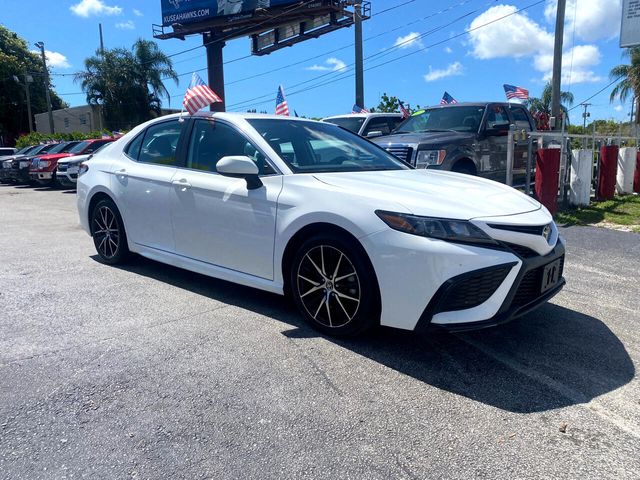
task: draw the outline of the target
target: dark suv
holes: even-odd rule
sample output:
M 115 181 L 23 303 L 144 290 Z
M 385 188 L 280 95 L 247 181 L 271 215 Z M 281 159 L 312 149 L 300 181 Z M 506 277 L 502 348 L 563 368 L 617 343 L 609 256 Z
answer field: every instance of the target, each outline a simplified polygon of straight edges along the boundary
M 432 168 L 453 171 L 481 176 L 504 182 L 506 177 L 507 149 L 507 137 L 510 126 L 514 125 L 516 130 L 531 132 L 535 127 L 534 120 L 526 108 L 519 104 L 484 102 L 436 106 L 415 113 L 393 131 L 391 135 L 374 139 L 373 141 L 394 155 L 418 168 Z M 526 141 L 518 141 L 514 147 L 514 182 L 525 179 L 528 148 Z

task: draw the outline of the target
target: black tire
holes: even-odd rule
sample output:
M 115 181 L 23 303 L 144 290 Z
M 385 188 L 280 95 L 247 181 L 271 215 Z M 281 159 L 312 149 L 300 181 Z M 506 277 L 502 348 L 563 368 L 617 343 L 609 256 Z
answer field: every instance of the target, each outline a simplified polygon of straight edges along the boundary
M 462 162 L 458 162 L 453 166 L 452 171 L 457 173 L 461 173 L 469 175 L 476 175 L 476 172 L 474 168 Z
M 123 263 L 129 255 L 126 234 L 121 216 L 114 202 L 109 199 L 103 199 L 98 202 L 92 210 L 90 219 L 91 223 L 91 232 L 96 250 L 100 258 L 104 263 L 112 265 Z
M 297 307 L 307 322 L 314 328 L 328 335 L 339 337 L 349 337 L 358 335 L 379 324 L 380 316 L 379 290 L 373 269 L 363 249 L 353 241 L 333 234 L 321 234 L 307 239 L 298 249 L 294 256 L 289 274 L 290 290 Z

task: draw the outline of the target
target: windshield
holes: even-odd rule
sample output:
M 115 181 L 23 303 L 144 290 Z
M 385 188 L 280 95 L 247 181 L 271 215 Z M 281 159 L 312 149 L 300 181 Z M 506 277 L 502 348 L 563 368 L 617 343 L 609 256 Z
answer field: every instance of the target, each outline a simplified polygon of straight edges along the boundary
M 405 132 L 444 131 L 477 132 L 481 122 L 484 111 L 484 107 L 480 106 L 453 106 L 449 107 L 439 107 L 428 109 L 413 115 L 400 125 L 399 125 L 394 133 Z
M 91 143 L 88 141 L 82 141 L 73 147 L 69 152 L 75 154 L 80 153 Z
M 51 153 L 52 150 L 59 145 L 61 145 L 58 143 L 54 143 L 50 144 L 43 145 L 42 148 L 37 151 L 38 154 Z
M 28 147 L 24 147 L 16 152 L 15 151 L 15 155 L 22 155 L 32 150 L 35 150 L 36 147 L 32 146 L 26 146 Z
M 335 118 L 325 119 L 324 122 L 331 123 L 339 126 L 351 131 L 355 133 L 359 132 L 362 125 L 364 123 L 365 117 L 339 117 Z
M 386 170 L 397 170 L 410 168 L 405 164 L 385 151 L 385 150 L 354 134 L 327 123 L 299 121 L 294 120 L 252 119 L 248 121 L 281 157 L 294 172 L 306 173 Z
M 78 142 L 63 142 L 65 143 L 60 143 L 56 145 L 48 151 L 49 154 L 53 154 L 58 153 L 67 152 L 69 148 L 70 148 Z

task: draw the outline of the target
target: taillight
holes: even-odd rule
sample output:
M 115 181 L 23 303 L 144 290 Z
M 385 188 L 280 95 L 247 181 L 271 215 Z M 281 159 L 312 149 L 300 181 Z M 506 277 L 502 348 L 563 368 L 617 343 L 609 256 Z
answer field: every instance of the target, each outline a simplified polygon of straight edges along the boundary
M 79 176 L 87 172 L 89 168 L 88 164 L 84 163 L 80 163 L 78 172 L 78 176 Z

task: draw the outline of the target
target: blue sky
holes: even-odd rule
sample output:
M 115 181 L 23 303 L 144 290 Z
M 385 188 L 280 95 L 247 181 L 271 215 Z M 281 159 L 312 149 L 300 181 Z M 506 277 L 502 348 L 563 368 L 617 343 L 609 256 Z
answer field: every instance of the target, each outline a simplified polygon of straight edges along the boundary
M 551 69 L 556 0 L 548 0 L 514 14 L 537 0 L 371 0 L 373 17 L 363 24 L 364 38 L 366 107 L 374 106 L 383 92 L 400 97 L 412 105 L 438 104 L 444 89 L 459 101 L 504 100 L 503 83 L 526 87 L 534 97 L 539 94 Z M 152 39 L 152 24 L 161 22 L 160 0 L 140 0 L 136 2 L 120 0 L 0 0 L 1 22 L 30 42 L 43 41 L 47 50 L 57 92 L 72 106 L 85 104 L 85 97 L 71 75 L 82 68 L 84 59 L 94 53 L 99 44 L 98 23 L 102 23 L 106 48 L 130 47 L 137 38 Z M 229 63 L 225 67 L 227 105 L 230 110 L 258 109 L 272 112 L 278 83 L 284 85 L 290 108 L 305 116 L 324 116 L 349 112 L 354 102 L 353 57 L 353 28 L 349 28 L 261 57 L 252 57 Z M 622 61 L 619 40 L 621 0 L 567 0 L 563 73 L 563 89 L 573 92 L 577 104 L 609 83 L 608 71 Z M 204 47 L 172 58 L 175 70 L 181 75 L 179 86 L 167 81 L 171 96 L 171 107 L 179 108 L 192 71 L 206 68 Z M 592 118 L 623 119 L 629 117 L 630 101 L 609 103 L 610 87 L 591 101 Z M 185 40 L 157 40 L 160 46 L 168 55 L 201 45 L 201 37 L 195 36 Z M 228 42 L 224 52 L 225 62 L 250 54 L 249 39 L 243 38 Z M 572 122 L 581 123 L 581 108 L 572 113 Z M 313 89 L 306 88 L 321 83 L 328 83 Z M 206 82 L 206 70 L 201 73 Z

